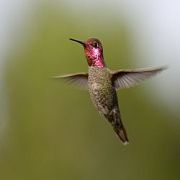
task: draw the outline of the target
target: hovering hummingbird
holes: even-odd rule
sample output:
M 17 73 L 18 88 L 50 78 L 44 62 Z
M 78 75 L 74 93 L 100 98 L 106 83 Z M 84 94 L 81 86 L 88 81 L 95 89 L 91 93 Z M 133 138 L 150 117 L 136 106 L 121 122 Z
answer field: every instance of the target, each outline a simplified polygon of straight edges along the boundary
M 122 69 L 115 71 L 110 70 L 106 67 L 103 55 L 103 48 L 102 44 L 99 40 L 95 38 L 91 38 L 86 41 L 82 41 L 70 38 L 72 39 L 69 39 L 83 45 L 85 54 L 89 68 L 88 73 L 80 73 L 70 74 L 61 76 L 57 76 L 54 78 L 60 78 L 68 81 L 73 84 L 78 85 L 88 90 L 90 94 L 91 99 L 97 109 L 109 122 L 112 126 L 118 137 L 120 138 L 124 145 L 128 144 L 128 137 L 126 131 L 122 122 L 119 108 L 117 95 L 116 91 L 120 89 L 127 88 L 134 86 L 144 80 L 164 70 L 164 67 L 157 68 L 135 69 L 131 70 L 131 69 L 124 70 Z

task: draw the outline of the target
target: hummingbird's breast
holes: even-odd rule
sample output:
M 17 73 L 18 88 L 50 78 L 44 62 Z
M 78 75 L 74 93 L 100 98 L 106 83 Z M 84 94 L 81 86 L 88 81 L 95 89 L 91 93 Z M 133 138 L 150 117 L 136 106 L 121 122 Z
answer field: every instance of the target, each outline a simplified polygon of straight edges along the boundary
M 114 86 L 113 88 L 112 82 L 111 80 L 112 76 L 109 69 L 105 67 L 104 68 L 90 67 L 89 66 L 89 70 L 88 83 L 89 91 L 91 99 L 98 110 L 99 111 L 105 115 L 110 113 L 114 107 L 118 107 L 117 98 L 116 92 Z

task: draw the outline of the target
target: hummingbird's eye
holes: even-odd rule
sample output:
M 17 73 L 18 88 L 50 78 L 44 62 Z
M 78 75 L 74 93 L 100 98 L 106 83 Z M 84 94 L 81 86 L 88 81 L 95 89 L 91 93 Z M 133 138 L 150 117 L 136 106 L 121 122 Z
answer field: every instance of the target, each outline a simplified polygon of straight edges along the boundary
M 98 48 L 98 43 L 95 42 L 93 45 L 95 48 Z

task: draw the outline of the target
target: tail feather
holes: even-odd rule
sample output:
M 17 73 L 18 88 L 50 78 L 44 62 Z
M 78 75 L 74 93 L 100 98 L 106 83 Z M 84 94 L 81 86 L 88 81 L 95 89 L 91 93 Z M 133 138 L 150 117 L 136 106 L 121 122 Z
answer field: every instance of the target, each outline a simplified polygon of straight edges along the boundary
M 120 139 L 123 143 L 125 145 L 127 145 L 129 142 L 127 134 L 125 129 L 121 120 L 120 114 L 118 109 L 114 109 L 108 117 L 106 117 L 113 127 L 114 130 Z
M 129 143 L 129 142 L 127 134 L 125 129 L 121 121 L 121 124 L 115 125 L 113 125 L 114 130 L 125 146 L 126 145 Z

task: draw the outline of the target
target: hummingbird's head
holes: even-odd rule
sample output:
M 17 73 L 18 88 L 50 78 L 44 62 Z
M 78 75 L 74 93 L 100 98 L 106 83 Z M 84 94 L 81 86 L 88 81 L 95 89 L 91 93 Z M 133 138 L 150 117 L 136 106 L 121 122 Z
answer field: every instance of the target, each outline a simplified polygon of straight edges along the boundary
M 82 45 L 83 45 L 85 53 L 87 60 L 89 66 L 92 66 L 101 68 L 105 67 L 105 65 L 103 55 L 103 48 L 101 43 L 98 39 L 94 38 L 92 38 L 88 39 L 88 40 L 84 42 L 85 41 L 81 41 L 74 39 L 70 39 L 70 40 L 80 43 Z

